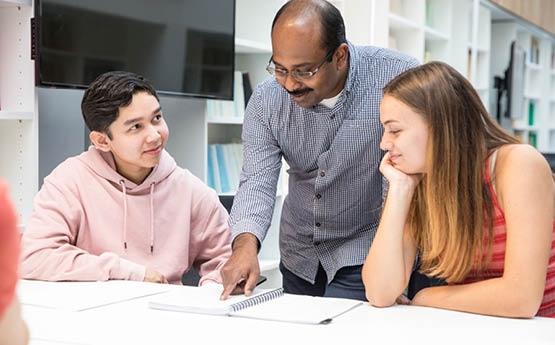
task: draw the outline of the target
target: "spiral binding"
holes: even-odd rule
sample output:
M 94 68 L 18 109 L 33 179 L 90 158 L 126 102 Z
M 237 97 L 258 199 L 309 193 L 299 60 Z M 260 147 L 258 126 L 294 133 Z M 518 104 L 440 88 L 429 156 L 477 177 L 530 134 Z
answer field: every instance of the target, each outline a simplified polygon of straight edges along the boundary
M 235 312 L 269 301 L 284 295 L 284 288 L 279 288 L 247 299 L 237 303 L 231 305 L 231 312 Z

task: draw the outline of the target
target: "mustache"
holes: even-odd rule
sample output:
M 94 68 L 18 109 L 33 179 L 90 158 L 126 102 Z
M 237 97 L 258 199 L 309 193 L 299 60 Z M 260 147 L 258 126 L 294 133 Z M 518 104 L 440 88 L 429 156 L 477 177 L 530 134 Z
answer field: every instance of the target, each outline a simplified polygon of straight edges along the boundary
M 296 96 L 304 93 L 307 92 L 313 91 L 313 89 L 309 88 L 303 88 L 305 89 L 300 89 L 289 91 L 288 89 L 287 92 L 291 95 Z

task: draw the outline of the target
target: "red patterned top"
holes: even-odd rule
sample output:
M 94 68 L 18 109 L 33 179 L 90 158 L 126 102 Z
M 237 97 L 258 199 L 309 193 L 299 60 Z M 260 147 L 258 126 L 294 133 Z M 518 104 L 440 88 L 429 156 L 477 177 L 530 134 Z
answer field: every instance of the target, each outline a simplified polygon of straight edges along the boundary
M 18 279 L 17 269 L 18 265 L 19 245 L 19 235 L 17 230 L 16 217 L 12 206 L 8 198 L 8 190 L 6 184 L 0 179 L 0 319 L 2 319 L 6 310 L 13 300 Z
M 491 261 L 486 270 L 479 276 L 474 268 L 462 284 L 466 284 L 487 279 L 501 277 L 504 271 L 504 265 L 506 242 L 506 222 L 504 214 L 499 205 L 492 185 L 488 164 L 489 158 L 486 163 L 485 181 L 488 185 L 493 200 L 494 208 L 492 254 Z M 555 317 L 555 219 L 554 221 L 550 256 L 546 278 L 546 282 L 543 299 L 536 316 Z M 488 233 L 486 228 L 486 239 Z

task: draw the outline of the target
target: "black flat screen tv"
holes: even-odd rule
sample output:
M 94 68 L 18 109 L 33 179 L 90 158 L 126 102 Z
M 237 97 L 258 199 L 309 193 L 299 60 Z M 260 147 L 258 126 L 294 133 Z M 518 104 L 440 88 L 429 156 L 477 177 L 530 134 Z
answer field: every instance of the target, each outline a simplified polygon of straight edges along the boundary
M 36 62 L 36 82 L 38 86 L 85 88 L 101 73 L 114 70 L 124 70 L 140 74 L 150 80 L 160 93 L 220 99 L 233 99 L 234 44 L 235 0 L 35 0 L 35 13 L 33 53 Z

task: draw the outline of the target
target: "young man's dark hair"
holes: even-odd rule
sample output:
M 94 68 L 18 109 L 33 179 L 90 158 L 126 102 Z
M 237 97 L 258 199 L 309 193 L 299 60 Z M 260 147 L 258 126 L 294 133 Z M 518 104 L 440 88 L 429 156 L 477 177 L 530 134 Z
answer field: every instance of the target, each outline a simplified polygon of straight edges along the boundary
M 81 103 L 82 115 L 87 126 L 90 131 L 98 131 L 107 134 L 110 139 L 113 139 L 108 127 L 118 118 L 119 112 L 119 108 L 128 106 L 131 103 L 133 95 L 142 91 L 146 92 L 159 100 L 154 88 L 147 79 L 141 76 L 130 72 L 118 71 L 111 71 L 101 75 L 91 83 L 85 92 Z
M 293 10 L 300 5 L 304 11 L 312 11 L 318 14 L 320 18 L 322 43 L 322 46 L 328 53 L 336 49 L 343 43 L 347 43 L 344 22 L 340 12 L 335 6 L 326 1 L 315 1 L 291 0 L 282 6 L 275 15 L 272 25 L 272 31 L 277 21 L 283 14 L 287 14 L 288 10 Z

